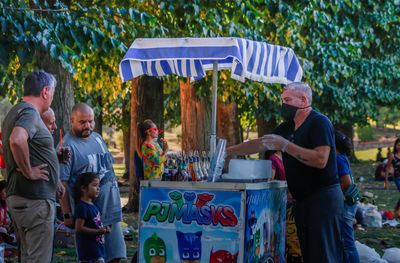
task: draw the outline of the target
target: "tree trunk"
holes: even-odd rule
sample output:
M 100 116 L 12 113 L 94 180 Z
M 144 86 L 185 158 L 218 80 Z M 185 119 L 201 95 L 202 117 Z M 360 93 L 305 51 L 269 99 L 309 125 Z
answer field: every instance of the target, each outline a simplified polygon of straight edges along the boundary
M 240 122 L 238 116 L 237 106 L 235 102 L 225 105 L 218 99 L 217 108 L 217 136 L 227 140 L 227 147 L 241 143 L 240 132 Z
M 237 106 L 235 102 L 225 105 L 219 100 L 217 102 L 217 138 L 227 139 L 227 147 L 235 145 L 241 143 L 240 128 L 240 122 L 238 117 L 238 113 Z M 226 172 L 230 159 L 235 158 L 232 156 L 228 156 L 225 161 L 224 168 Z
M 189 80 L 188 78 L 186 83 L 180 80 L 181 107 L 182 141 L 182 149 L 187 152 L 191 150 L 207 151 L 209 150 L 211 129 L 211 103 L 207 97 L 199 98 Z
M 94 117 L 95 122 L 95 126 L 94 131 L 102 135 L 103 117 L 102 109 L 99 114 L 96 117 L 96 113 Z M 95 101 L 96 101 L 98 107 L 103 108 L 102 97 L 102 95 L 100 91 L 95 91 L 97 92 L 93 92 L 93 96 Z
M 274 128 L 276 128 L 278 124 L 276 119 L 275 117 L 271 117 L 267 122 L 264 118 L 258 116 L 256 117 L 257 127 L 257 131 L 258 137 L 262 137 L 263 135 L 268 134 L 272 132 Z
M 352 145 L 352 150 L 350 160 L 353 162 L 358 162 L 358 160 L 355 155 L 354 150 L 354 143 L 353 139 L 354 137 L 354 129 L 352 123 L 348 123 L 344 124 L 336 123 L 338 124 L 334 124 L 335 131 L 340 131 L 346 135 L 347 137 L 351 139 Z
M 145 76 L 141 76 L 143 77 L 132 79 L 131 108 L 130 141 L 129 169 L 129 177 L 130 191 L 128 203 L 124 208 L 125 211 L 132 212 L 137 212 L 139 207 L 139 194 L 137 184 L 137 180 L 134 162 L 134 158 L 137 123 L 149 118 L 157 125 L 159 129 L 164 129 L 164 122 L 163 115 L 164 111 L 163 98 L 163 82 L 157 78 Z
M 129 172 L 130 152 L 130 133 L 131 127 L 129 126 L 131 125 L 127 126 L 124 125 L 122 129 L 123 135 L 123 145 L 124 155 L 125 171 L 123 177 L 123 179 L 129 180 Z M 123 120 L 130 120 L 131 116 L 131 111 L 130 106 L 131 104 L 127 98 L 123 103 L 122 108 L 122 116 Z
M 124 179 L 129 179 L 129 173 L 130 151 L 130 131 L 131 127 L 128 127 L 123 129 L 123 136 L 124 158 L 125 168 L 125 172 L 123 176 Z
M 70 122 L 71 112 L 73 105 L 74 92 L 73 83 L 73 75 L 71 74 L 65 69 L 62 66 L 59 62 L 53 60 L 49 54 L 50 53 L 42 54 L 36 52 L 37 66 L 47 72 L 53 74 L 56 78 L 57 84 L 52 104 L 51 106 L 55 113 L 57 127 L 62 130 L 63 136 L 71 130 L 71 126 Z M 58 131 L 54 133 L 54 142 L 56 146 L 60 141 L 60 134 Z

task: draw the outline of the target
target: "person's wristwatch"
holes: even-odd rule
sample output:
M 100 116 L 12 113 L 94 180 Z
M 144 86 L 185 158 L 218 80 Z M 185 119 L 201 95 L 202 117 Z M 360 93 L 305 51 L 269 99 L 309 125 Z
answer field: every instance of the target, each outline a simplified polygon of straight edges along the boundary
M 73 217 L 73 214 L 74 213 L 71 212 L 63 214 L 64 219 L 69 219 Z

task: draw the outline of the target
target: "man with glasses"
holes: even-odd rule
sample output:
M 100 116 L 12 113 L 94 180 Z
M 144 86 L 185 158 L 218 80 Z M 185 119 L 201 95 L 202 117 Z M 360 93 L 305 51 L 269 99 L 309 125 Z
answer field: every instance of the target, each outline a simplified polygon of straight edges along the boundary
M 312 97 L 311 88 L 305 83 L 292 83 L 284 87 L 281 97 L 282 103 L 281 115 L 286 120 L 274 130 L 273 134 L 265 135 L 261 138 L 227 148 L 227 154 L 249 154 L 271 150 L 281 150 L 283 154 L 283 160 L 289 189 L 293 197 L 297 201 L 295 218 L 304 262 L 343 262 L 343 246 L 341 236 L 341 224 L 343 205 L 343 198 L 336 172 L 336 152 L 333 126 L 327 117 L 311 109 Z

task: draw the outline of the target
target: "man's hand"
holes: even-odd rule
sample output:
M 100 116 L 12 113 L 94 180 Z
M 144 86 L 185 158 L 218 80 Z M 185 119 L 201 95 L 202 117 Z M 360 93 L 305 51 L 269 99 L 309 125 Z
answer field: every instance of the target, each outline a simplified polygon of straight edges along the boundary
M 31 168 L 31 172 L 28 174 L 24 174 L 22 170 L 19 168 L 17 168 L 17 171 L 21 172 L 27 179 L 32 180 L 42 180 L 49 181 L 48 175 L 49 177 L 49 172 L 46 170 L 42 168 L 49 166 L 45 163 Z
M 65 193 L 65 188 L 61 181 L 58 181 L 56 196 L 58 200 L 63 198 Z
M 100 234 L 106 234 L 111 232 L 111 228 L 108 226 L 103 226 L 103 227 L 99 229 Z
M 56 151 L 57 157 L 60 164 L 68 165 L 69 160 L 70 162 L 71 157 L 71 153 L 69 150 L 66 156 L 65 157 L 62 150 L 58 150 L 60 151 Z
M 268 134 L 270 135 L 264 135 L 262 138 L 262 142 L 265 147 L 269 150 L 279 150 L 283 152 L 285 152 L 286 148 L 289 143 L 289 141 L 282 137 L 278 135 L 272 134 Z

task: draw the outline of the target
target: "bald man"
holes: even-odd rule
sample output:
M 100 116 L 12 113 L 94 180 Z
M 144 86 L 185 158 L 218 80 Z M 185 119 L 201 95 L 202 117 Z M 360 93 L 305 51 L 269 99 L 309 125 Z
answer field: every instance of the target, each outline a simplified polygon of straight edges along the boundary
M 66 165 L 60 164 L 60 177 L 67 189 L 66 193 L 60 202 L 64 215 L 65 225 L 71 228 L 74 228 L 74 196 L 73 194 L 77 178 L 80 174 L 88 172 L 93 172 L 99 175 L 100 181 L 100 191 L 99 196 L 95 199 L 95 204 L 99 207 L 102 214 L 101 219 L 104 226 L 111 226 L 111 234 L 105 234 L 105 243 L 106 253 L 105 262 L 119 262 L 121 258 L 126 258 L 126 247 L 119 222 L 122 221 L 122 211 L 120 201 L 120 194 L 115 174 L 113 168 L 114 160 L 103 139 L 99 134 L 93 131 L 95 125 L 94 118 L 94 113 L 91 107 L 84 103 L 78 103 L 73 107 L 70 120 L 72 127 L 71 131 L 63 139 L 63 146 L 70 146 L 71 156 L 71 160 Z M 85 255 L 78 255 L 80 259 Z
M 41 114 L 41 118 L 45 125 L 47 127 L 51 134 L 54 134 L 54 132 L 57 128 L 55 116 L 54 112 L 51 107 L 49 109 Z

